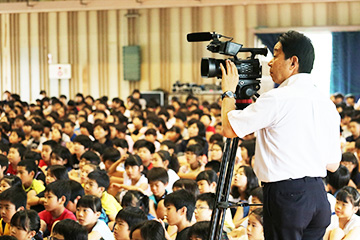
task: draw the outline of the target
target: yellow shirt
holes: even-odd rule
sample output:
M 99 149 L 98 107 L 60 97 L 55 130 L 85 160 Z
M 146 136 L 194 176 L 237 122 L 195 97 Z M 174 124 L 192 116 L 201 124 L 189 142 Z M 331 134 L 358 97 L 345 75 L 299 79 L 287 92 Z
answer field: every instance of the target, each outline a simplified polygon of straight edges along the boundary
M 41 181 L 34 179 L 33 179 L 32 183 L 29 188 L 25 189 L 25 188 L 23 184 L 23 189 L 24 189 L 26 193 L 30 191 L 31 190 L 35 190 L 36 194 L 38 194 L 46 189 L 45 188 L 45 187 Z
M 4 229 L 3 228 L 3 219 L 1 219 L 0 222 L 0 236 L 6 235 L 10 235 L 10 224 L 8 223 L 6 223 Z
M 101 198 L 101 202 L 102 206 L 105 211 L 106 214 L 109 215 L 115 214 L 116 215 L 122 208 L 118 201 L 111 195 L 104 191 Z

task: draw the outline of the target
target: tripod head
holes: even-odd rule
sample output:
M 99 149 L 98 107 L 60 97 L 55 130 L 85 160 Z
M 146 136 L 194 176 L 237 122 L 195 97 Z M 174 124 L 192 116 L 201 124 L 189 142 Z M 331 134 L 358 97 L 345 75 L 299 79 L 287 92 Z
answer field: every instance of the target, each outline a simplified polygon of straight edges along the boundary
M 235 95 L 236 97 L 236 109 L 241 110 L 242 110 L 252 103 L 252 98 L 258 98 L 259 96 L 260 95 L 256 92 L 260 89 L 260 82 L 262 81 L 255 79 L 240 79 L 236 89 Z

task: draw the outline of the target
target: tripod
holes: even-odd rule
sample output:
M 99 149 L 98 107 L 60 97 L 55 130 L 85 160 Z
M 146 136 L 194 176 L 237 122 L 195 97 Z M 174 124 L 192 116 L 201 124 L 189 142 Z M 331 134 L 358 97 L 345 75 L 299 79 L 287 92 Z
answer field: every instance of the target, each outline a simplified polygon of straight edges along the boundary
M 227 139 L 225 144 L 224 151 L 220 167 L 220 172 L 219 179 L 216 190 L 216 195 L 215 202 L 212 214 L 210 228 L 209 236 L 209 240 L 221 240 L 222 231 L 224 224 L 225 216 L 225 212 L 227 208 L 240 207 L 248 206 L 248 203 L 233 203 L 228 201 L 235 162 L 235 159 L 239 141 L 238 137 L 232 139 L 228 138 Z M 242 110 L 253 102 L 251 98 L 254 94 L 256 97 L 260 97 L 257 92 L 260 88 L 260 80 L 253 79 L 249 79 L 245 80 L 240 80 L 235 93 L 236 97 L 236 110 Z

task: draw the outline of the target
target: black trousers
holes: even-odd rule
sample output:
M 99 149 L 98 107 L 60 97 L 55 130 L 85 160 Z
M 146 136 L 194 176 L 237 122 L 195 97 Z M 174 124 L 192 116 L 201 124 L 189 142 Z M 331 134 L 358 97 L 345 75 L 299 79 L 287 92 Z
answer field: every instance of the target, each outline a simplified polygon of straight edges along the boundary
M 264 184 L 264 203 L 263 207 L 264 211 L 264 232 L 266 240 L 322 240 L 325 232 L 326 228 L 330 223 L 331 212 L 324 185 L 321 178 L 306 177 L 299 179 L 292 179 L 276 182 Z

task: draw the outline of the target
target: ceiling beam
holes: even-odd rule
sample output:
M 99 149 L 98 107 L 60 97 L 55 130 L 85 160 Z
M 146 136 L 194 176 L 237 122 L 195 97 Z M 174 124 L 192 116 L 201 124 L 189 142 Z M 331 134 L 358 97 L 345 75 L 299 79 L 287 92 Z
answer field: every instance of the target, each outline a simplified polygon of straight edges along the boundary
M 0 3 L 0 13 L 15 13 L 38 12 L 49 12 L 72 11 L 108 10 L 129 9 L 163 8 L 182 7 L 199 7 L 220 6 L 243 5 L 274 4 L 303 3 L 337 2 L 358 2 L 358 0 L 336 0 L 272 0 L 204 0 L 78 0 L 56 1 L 35 1 L 27 0 L 27 2 L 9 3 Z

